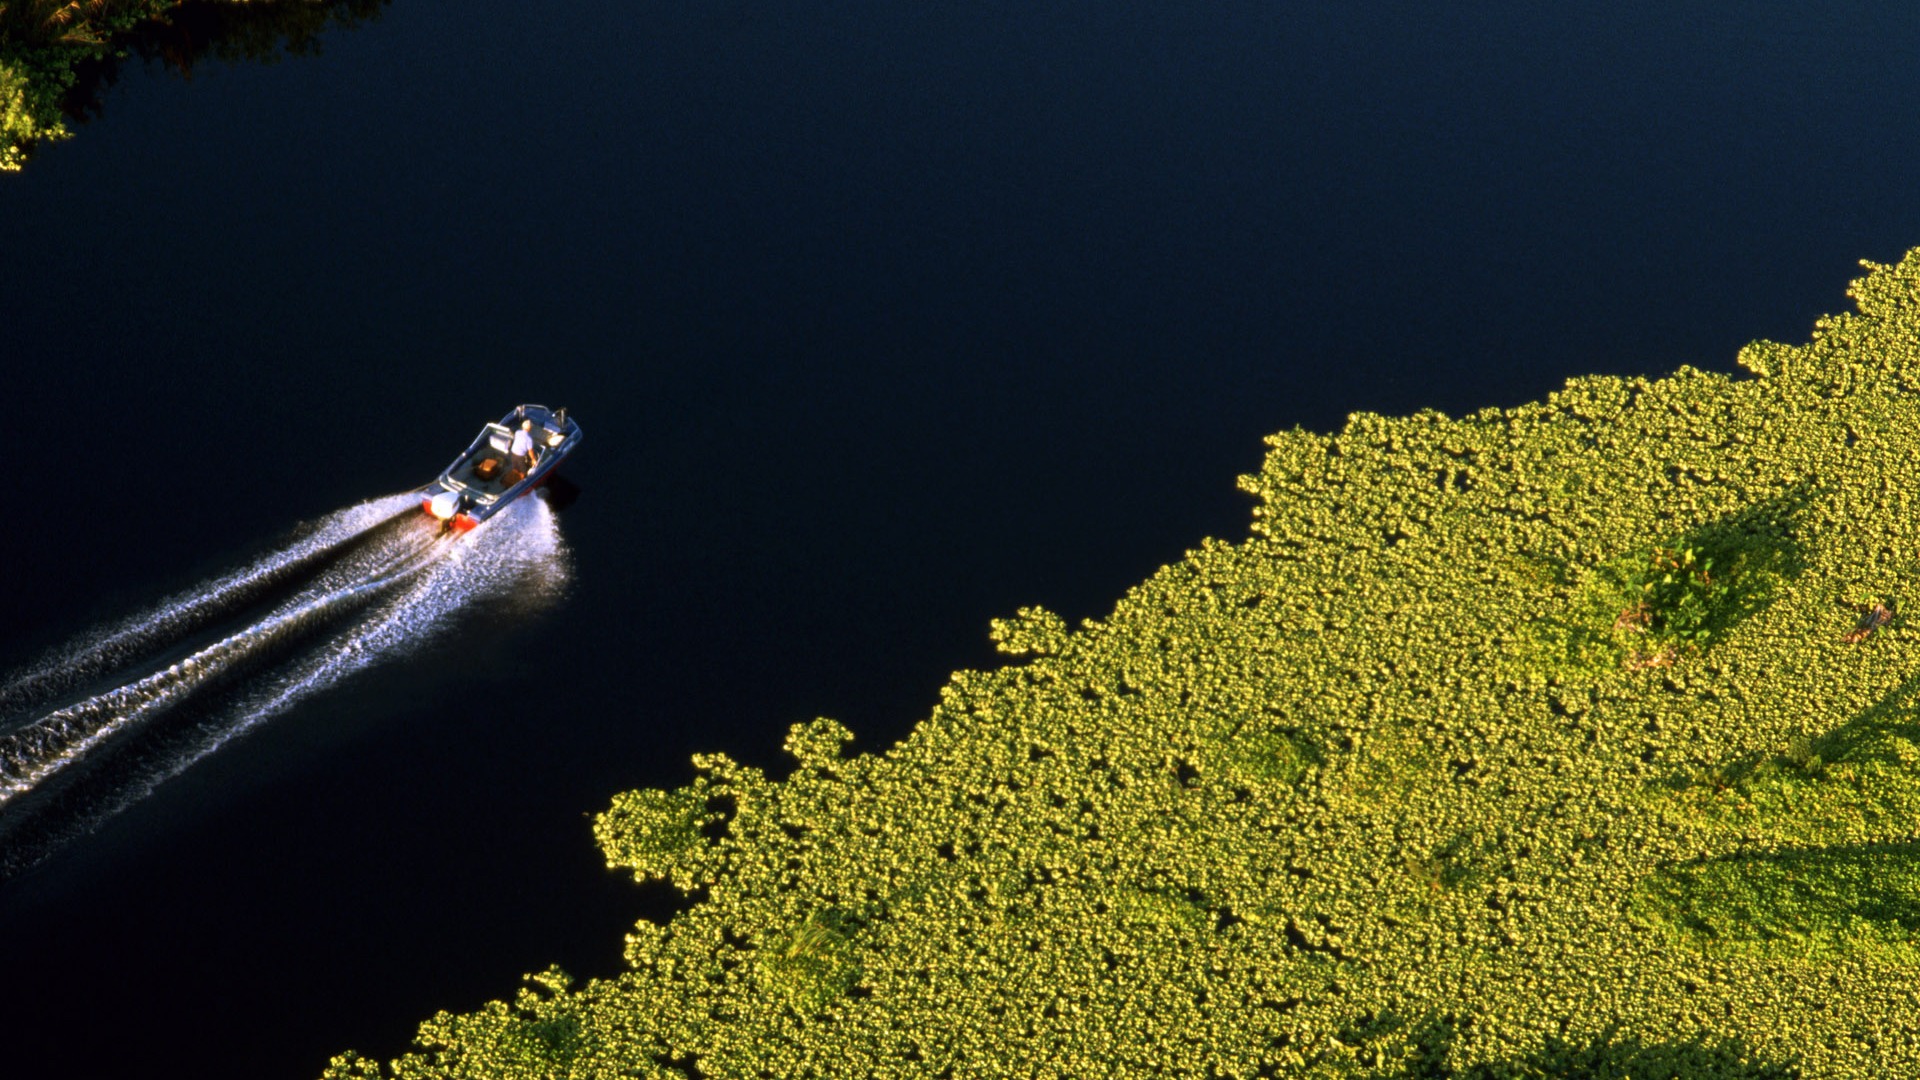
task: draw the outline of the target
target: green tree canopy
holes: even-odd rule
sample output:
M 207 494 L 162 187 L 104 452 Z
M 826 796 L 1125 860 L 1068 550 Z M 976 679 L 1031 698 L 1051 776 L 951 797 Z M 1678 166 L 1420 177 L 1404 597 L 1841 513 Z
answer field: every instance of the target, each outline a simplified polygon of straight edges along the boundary
M 0 0 L 0 172 L 21 170 L 38 145 L 72 137 L 71 122 L 100 112 L 103 90 L 116 80 L 120 63 L 133 55 L 186 73 L 205 58 L 273 60 L 284 54 L 317 52 L 320 32 L 332 26 L 349 25 L 375 17 L 388 0 Z

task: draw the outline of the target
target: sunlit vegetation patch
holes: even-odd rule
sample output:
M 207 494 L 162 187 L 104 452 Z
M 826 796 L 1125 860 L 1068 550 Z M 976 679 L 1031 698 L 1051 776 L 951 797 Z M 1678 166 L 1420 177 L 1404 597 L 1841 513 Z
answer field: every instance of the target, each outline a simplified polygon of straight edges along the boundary
M 773 936 L 761 949 L 761 975 L 764 988 L 774 994 L 783 997 L 805 1012 L 816 1012 L 838 999 L 852 987 L 860 971 L 851 943 L 864 921 L 852 912 L 830 906 L 809 914 L 791 929 Z
M 1906 952 L 1920 941 L 1920 843 L 1885 843 L 1808 849 L 1750 852 L 1665 868 L 1649 878 L 1643 892 L 1648 908 L 1680 927 L 1714 943 L 1767 946 L 1774 950 L 1839 951 L 1878 946 L 1900 946 L 1902 960 L 1920 959 Z
M 954 674 L 912 736 L 884 752 L 850 753 L 851 731 L 828 719 L 793 726 L 785 778 L 707 754 L 686 787 L 620 795 L 594 825 L 610 866 L 678 890 L 685 906 L 626 935 L 624 974 L 572 987 L 555 972 L 511 1002 L 438 1016 L 421 1029 L 418 1051 L 386 1064 L 343 1056 L 330 1077 L 929 1077 L 1807 1078 L 1920 1076 L 1920 643 L 1898 617 L 1920 573 L 1911 538 L 1920 500 L 1920 253 L 1853 284 L 1857 313 L 1821 319 L 1808 345 L 1749 345 L 1739 380 L 1685 368 L 1665 379 L 1578 378 L 1542 403 L 1460 417 L 1355 415 L 1337 435 L 1283 432 L 1243 488 L 1256 498 L 1250 537 L 1204 542 L 1127 593 L 1105 617 L 1076 624 L 1036 607 L 992 623 L 1006 665 Z
M 1554 564 L 1556 574 L 1574 586 L 1572 599 L 1561 612 L 1543 613 L 1535 635 L 1552 674 L 1577 676 L 1580 671 L 1616 666 L 1630 671 L 1668 666 L 1705 650 L 1766 606 L 1781 584 L 1799 571 L 1798 549 L 1793 534 L 1793 516 L 1804 495 L 1796 491 L 1788 497 L 1751 507 L 1682 535 L 1656 542 L 1615 558 L 1588 565 Z
M 1356 1049 L 1352 1066 L 1313 1070 L 1332 1076 L 1367 1076 L 1406 1080 L 1704 1080 L 1798 1080 L 1803 1074 L 1793 1063 L 1769 1060 L 1753 1052 L 1743 1041 L 1700 1036 L 1652 1041 L 1607 1030 L 1578 1041 L 1548 1035 L 1539 1049 L 1519 1057 L 1455 1070 L 1448 1065 L 1462 1022 L 1459 1018 L 1436 1017 L 1414 1023 L 1391 1013 L 1369 1015 L 1339 1034 L 1338 1038 Z
M 330 27 L 351 25 L 375 17 L 388 0 L 5 0 L 0 3 L 0 171 L 19 171 L 39 145 L 72 137 L 72 124 L 100 114 L 106 90 L 117 81 L 121 63 L 132 56 L 158 63 L 184 75 L 205 59 L 270 61 L 284 55 L 316 52 L 321 33 Z

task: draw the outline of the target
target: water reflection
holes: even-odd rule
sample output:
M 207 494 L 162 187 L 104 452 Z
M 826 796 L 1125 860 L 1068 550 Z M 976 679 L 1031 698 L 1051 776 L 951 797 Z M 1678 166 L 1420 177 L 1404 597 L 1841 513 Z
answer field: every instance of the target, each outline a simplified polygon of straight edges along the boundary
M 102 114 L 106 95 L 130 57 L 158 63 L 188 79 L 202 61 L 276 60 L 284 55 L 309 55 L 319 51 L 321 35 L 330 28 L 350 26 L 375 18 L 388 0 L 252 0 L 247 3 L 155 0 L 0 0 L 0 171 L 19 171 L 40 144 L 72 137 L 72 126 Z

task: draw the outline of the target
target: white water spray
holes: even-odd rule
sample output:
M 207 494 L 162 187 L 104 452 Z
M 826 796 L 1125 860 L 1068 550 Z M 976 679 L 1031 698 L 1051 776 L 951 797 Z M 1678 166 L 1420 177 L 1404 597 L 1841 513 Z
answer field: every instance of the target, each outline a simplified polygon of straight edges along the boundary
M 292 542 L 218 578 L 160 601 L 150 609 L 82 636 L 0 684 L 0 716 L 35 703 L 130 664 L 143 655 L 253 601 L 263 593 L 364 536 L 375 527 L 417 504 L 419 494 L 408 492 L 376 499 L 327 515 L 302 530 Z
M 571 577 L 570 561 L 552 511 L 542 498 L 524 498 L 423 565 L 389 596 L 275 678 L 266 681 L 233 709 L 231 721 L 190 754 L 179 755 L 165 775 L 169 777 L 257 724 L 286 710 L 298 701 L 374 664 L 395 659 L 429 642 L 450 627 L 454 617 L 481 600 L 510 599 L 532 609 L 550 602 L 561 594 Z
M 556 596 L 569 577 L 566 554 L 550 507 L 540 498 L 522 499 L 464 537 L 441 533 L 425 520 L 410 522 L 340 558 L 264 617 L 170 665 L 55 711 L 0 737 L 0 808 L 90 755 L 107 742 L 307 631 L 331 627 L 318 642 L 304 644 L 288 660 L 250 685 L 196 743 L 171 749 L 164 760 L 145 763 L 137 783 L 124 787 L 88 817 L 95 821 L 128 804 L 237 735 L 352 673 L 415 648 L 446 628 L 454 615 L 481 599 L 517 597 L 536 603 Z M 58 654 L 94 658 L 101 664 L 131 648 L 165 645 L 205 620 L 193 613 L 233 607 L 237 595 L 291 566 L 310 565 L 319 553 L 338 550 L 419 497 L 411 493 L 372 502 L 334 516 L 296 544 Z

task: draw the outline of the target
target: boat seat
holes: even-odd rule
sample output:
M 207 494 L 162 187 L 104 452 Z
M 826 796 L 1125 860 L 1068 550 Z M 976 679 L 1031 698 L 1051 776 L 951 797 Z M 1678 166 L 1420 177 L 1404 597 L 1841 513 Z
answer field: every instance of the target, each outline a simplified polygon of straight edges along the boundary
M 499 431 L 491 431 L 489 435 L 489 444 L 496 450 L 503 454 L 509 453 L 511 436 Z

